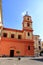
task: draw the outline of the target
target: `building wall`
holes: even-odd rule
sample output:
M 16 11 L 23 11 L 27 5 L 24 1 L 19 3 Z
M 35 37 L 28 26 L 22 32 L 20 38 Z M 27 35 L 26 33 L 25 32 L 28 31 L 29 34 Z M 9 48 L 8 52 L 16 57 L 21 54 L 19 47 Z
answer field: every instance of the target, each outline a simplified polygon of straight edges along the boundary
M 41 41 L 41 48 L 43 51 L 43 41 Z
M 0 26 L 2 26 L 2 4 L 1 0 L 0 1 Z
M 3 38 L 3 33 L 7 33 L 7 37 L 10 38 L 11 38 L 11 34 L 14 34 L 14 38 L 18 39 L 18 35 L 21 35 L 22 39 L 32 39 L 33 37 L 33 36 L 32 32 L 29 32 L 30 35 L 28 37 L 28 31 L 19 32 L 15 31 L 13 31 L 3 30 L 2 32 L 2 36 Z
M 32 36 L 33 38 L 32 32 L 29 32 L 30 35 L 28 37 L 28 32 L 26 32 L 26 39 L 32 39 Z
M 39 35 L 35 35 L 33 36 L 34 42 L 34 52 L 35 56 L 38 56 L 40 54 L 41 48 L 41 41 Z M 39 49 L 39 47 L 40 47 L 40 48 Z
M 1 48 L 0 46 L 1 52 L 0 50 L 0 55 L 3 55 L 10 56 L 10 50 L 14 50 L 14 56 L 33 56 L 34 54 L 34 49 L 33 42 L 28 41 L 28 42 L 24 40 L 23 42 L 23 40 L 19 41 L 21 40 L 12 39 L 8 38 L 10 39 L 6 38 L 2 38 L 1 43 Z M 15 52 L 20 51 L 20 54 L 19 55 Z M 28 50 L 28 46 L 30 46 L 30 50 Z M 7 42 L 6 43 L 6 41 L 7 41 Z
M 30 27 L 29 25 L 28 29 L 32 28 L 32 23 L 29 23 Z M 24 27 L 27 27 L 27 22 L 24 22 Z
M 0 1 L 0 22 L 1 20 L 1 0 Z
M 7 37 L 10 38 L 11 38 L 11 34 L 14 34 L 14 38 L 18 39 L 18 35 L 21 35 L 22 39 L 24 38 L 24 34 L 21 32 L 14 31 L 10 30 L 12 31 L 8 30 L 10 31 L 6 30 L 8 31 L 4 30 L 2 32 L 2 36 L 3 38 L 3 33 L 7 33 Z

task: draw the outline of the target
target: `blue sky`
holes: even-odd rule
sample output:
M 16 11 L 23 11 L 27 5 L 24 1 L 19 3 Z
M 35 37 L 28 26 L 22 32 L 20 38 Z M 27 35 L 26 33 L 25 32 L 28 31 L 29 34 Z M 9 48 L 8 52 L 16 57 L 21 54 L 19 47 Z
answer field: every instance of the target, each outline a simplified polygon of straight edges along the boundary
M 40 37 L 43 41 L 43 0 L 2 0 L 2 10 L 3 14 L 2 12 L 3 16 L 3 21 L 4 27 L 16 29 L 22 29 L 22 23 L 23 15 L 22 15 L 24 12 L 28 11 L 29 15 L 32 17 L 33 25 L 33 30 L 34 30 L 33 34 L 38 35 L 40 35 Z

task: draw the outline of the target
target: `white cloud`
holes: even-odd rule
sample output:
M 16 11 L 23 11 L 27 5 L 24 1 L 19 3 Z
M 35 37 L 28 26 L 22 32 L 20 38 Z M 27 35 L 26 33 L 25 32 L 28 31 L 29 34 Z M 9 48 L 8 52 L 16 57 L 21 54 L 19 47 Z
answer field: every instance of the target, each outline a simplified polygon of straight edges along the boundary
M 27 11 L 22 12 L 22 16 L 23 16 L 27 13 L 26 12 Z
M 23 11 L 25 12 L 22 12 L 22 16 L 24 16 L 26 13 L 27 12 L 28 15 L 28 10 Z

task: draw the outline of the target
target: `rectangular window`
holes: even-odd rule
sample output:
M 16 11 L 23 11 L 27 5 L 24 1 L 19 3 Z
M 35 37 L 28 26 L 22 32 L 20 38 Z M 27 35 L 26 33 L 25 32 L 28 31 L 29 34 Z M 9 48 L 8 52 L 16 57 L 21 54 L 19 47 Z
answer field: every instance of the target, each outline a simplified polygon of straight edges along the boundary
M 40 46 L 40 42 L 39 40 L 39 44 Z
M 30 25 L 28 22 L 27 24 L 28 28 Z
M 11 34 L 11 38 L 14 38 L 14 34 Z
M 7 37 L 7 33 L 3 33 L 3 37 Z
M 30 50 L 30 46 L 28 46 L 28 50 Z
M 41 47 L 39 45 L 39 50 L 41 50 Z
M 18 35 L 18 39 L 21 39 L 21 35 Z

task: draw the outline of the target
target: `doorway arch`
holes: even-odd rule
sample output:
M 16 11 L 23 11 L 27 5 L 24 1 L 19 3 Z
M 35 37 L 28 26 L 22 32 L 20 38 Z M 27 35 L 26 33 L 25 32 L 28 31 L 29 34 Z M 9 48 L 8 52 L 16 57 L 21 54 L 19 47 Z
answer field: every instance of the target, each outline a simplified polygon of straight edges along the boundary
M 40 56 L 43 56 L 43 51 L 41 51 L 40 54 Z

